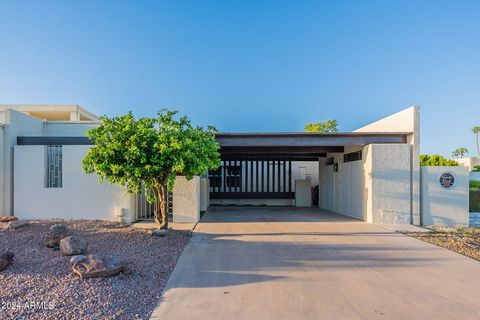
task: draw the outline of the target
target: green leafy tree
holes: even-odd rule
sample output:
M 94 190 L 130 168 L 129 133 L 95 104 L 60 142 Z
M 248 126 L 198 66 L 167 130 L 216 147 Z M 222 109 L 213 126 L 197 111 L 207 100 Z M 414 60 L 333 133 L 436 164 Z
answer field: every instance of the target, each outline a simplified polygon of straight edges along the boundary
M 192 126 L 190 120 L 185 116 L 176 119 L 177 111 L 171 111 L 164 109 L 158 113 L 157 118 L 143 118 L 135 119 L 130 111 L 127 115 L 112 118 L 102 117 L 102 125 L 87 132 L 88 137 L 96 144 L 88 152 L 83 160 L 83 167 L 86 173 L 99 175 L 100 182 L 106 180 L 113 184 L 118 184 L 126 188 L 128 193 L 139 193 L 145 190 L 147 201 L 154 204 L 154 219 L 160 229 L 168 229 L 166 191 L 172 191 L 176 176 L 182 175 L 189 179 L 196 175 L 202 175 L 209 169 L 217 169 L 220 164 L 219 146 L 215 139 L 216 128 L 212 127 L 205 128 Z
M 457 158 L 463 158 L 464 155 L 468 154 L 468 149 L 464 148 L 465 147 L 461 147 L 456 149 L 452 152 L 452 157 Z
M 480 172 L 480 165 L 478 165 L 474 167 L 472 171 L 475 172 Z
M 429 155 L 424 154 L 420 155 L 420 165 L 423 166 L 458 166 L 458 163 L 455 161 L 450 159 L 446 159 L 446 158 L 442 156 L 437 154 L 435 155 Z
M 337 125 L 338 127 L 337 120 L 327 120 L 323 122 L 311 123 L 309 123 L 305 125 L 304 130 L 306 132 L 316 132 L 327 133 L 338 132 Z
M 475 135 L 475 139 L 477 151 L 477 156 L 480 157 L 480 152 L 479 137 L 480 127 L 477 126 L 477 127 L 472 128 L 472 131 Z

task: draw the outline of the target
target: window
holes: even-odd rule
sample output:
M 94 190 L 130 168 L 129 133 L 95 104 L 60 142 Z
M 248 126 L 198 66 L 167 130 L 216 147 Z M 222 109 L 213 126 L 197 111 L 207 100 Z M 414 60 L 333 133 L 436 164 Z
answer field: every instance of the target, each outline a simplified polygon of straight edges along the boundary
M 362 160 L 362 151 L 360 150 L 361 151 L 351 152 L 353 153 L 344 154 L 344 163 L 355 161 Z
M 46 188 L 62 188 L 62 161 L 63 151 L 62 146 L 56 145 L 47 146 L 47 155 L 46 178 Z

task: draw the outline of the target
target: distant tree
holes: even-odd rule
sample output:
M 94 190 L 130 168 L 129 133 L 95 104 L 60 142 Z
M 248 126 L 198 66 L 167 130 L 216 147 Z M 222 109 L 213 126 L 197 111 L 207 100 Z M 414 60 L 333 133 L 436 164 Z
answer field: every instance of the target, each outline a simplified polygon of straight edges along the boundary
M 435 155 L 429 155 L 424 154 L 420 155 L 420 165 L 423 166 L 458 166 L 458 163 L 455 161 L 450 159 L 446 159 L 446 158 L 442 156 L 437 154 Z
M 477 156 L 480 157 L 480 152 L 479 137 L 480 127 L 477 126 L 477 127 L 472 128 L 472 131 L 475 135 L 475 139 L 477 151 Z
M 480 165 L 478 165 L 474 167 L 472 171 L 475 172 L 480 172 Z
M 338 132 L 337 125 L 338 127 L 337 120 L 327 120 L 323 122 L 309 123 L 305 125 L 304 130 L 306 132 L 314 132 L 327 133 Z
M 461 147 L 456 149 L 452 152 L 452 157 L 457 158 L 463 158 L 464 155 L 468 154 L 468 149 L 464 148 L 465 147 Z
M 196 175 L 202 175 L 209 169 L 219 168 L 220 163 L 219 146 L 215 139 L 216 128 L 212 127 L 205 129 L 201 127 L 193 127 L 186 116 L 176 119 L 177 111 L 171 111 L 164 109 L 158 113 L 157 118 L 143 118 L 135 119 L 131 112 L 126 115 L 112 118 L 102 117 L 102 125 L 87 132 L 88 137 L 96 144 L 87 153 L 83 160 L 83 167 L 86 173 L 99 175 L 100 183 L 105 179 L 113 184 L 118 184 L 126 188 L 128 193 L 139 193 L 145 188 L 147 201 L 154 204 L 154 219 L 160 229 L 168 228 L 167 210 L 165 196 L 167 190 L 172 191 L 176 176 L 182 175 L 189 179 Z

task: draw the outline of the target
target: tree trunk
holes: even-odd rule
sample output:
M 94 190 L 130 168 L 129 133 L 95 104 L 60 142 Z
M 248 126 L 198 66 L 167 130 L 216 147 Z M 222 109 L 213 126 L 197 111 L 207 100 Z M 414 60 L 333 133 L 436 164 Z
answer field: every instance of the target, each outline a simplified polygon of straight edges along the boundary
M 159 182 L 153 191 L 156 199 L 154 206 L 154 219 L 155 223 L 159 226 L 159 229 L 168 229 L 167 203 L 166 198 L 165 200 L 166 192 L 165 183 Z
M 478 136 L 479 134 L 477 131 L 475 135 L 476 139 L 477 155 L 479 158 L 480 156 L 480 149 Z

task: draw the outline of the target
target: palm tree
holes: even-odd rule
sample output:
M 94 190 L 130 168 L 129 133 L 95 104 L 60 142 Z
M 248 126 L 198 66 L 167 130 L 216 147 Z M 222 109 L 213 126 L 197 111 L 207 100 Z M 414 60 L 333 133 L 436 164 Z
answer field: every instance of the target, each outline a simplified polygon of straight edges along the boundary
M 463 158 L 464 155 L 468 154 L 468 150 L 466 148 L 462 147 L 456 149 L 452 152 L 452 156 L 455 158 Z
M 477 154 L 480 158 L 480 154 L 479 137 L 480 127 L 477 126 L 477 127 L 472 128 L 472 132 L 475 134 L 475 138 L 477 150 Z

